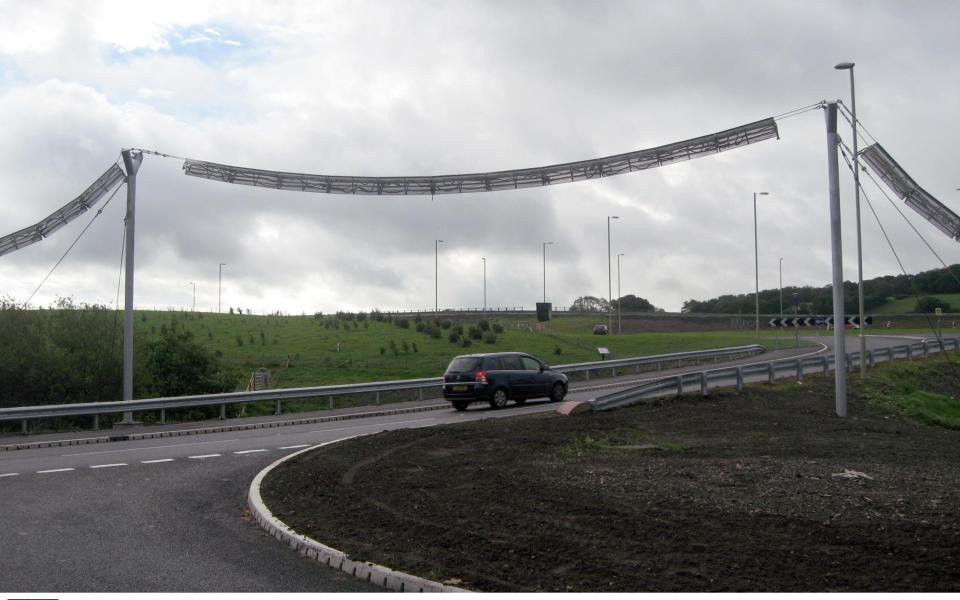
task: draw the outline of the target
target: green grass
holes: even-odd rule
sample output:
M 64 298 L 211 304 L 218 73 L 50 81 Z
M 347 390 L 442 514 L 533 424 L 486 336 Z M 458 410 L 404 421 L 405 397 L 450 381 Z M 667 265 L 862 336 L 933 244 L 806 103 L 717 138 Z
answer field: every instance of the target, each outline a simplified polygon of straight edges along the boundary
M 865 383 L 865 393 L 870 401 L 888 407 L 905 416 L 923 423 L 953 429 L 960 429 L 960 368 L 955 352 L 948 355 L 936 355 L 926 359 L 896 363 L 874 371 Z M 933 382 L 945 382 L 938 385 Z
M 916 297 L 912 297 L 892 300 L 871 310 L 871 314 L 904 314 L 913 313 L 916 306 Z M 921 296 L 934 296 L 947 303 L 955 310 L 960 306 L 960 293 L 946 293 L 942 294 L 921 294 Z
M 440 376 L 453 356 L 460 354 L 501 351 L 523 351 L 538 357 L 549 364 L 565 364 L 601 360 L 596 347 L 607 347 L 611 352 L 610 358 L 646 356 L 757 343 L 753 330 L 685 333 L 651 333 L 617 336 L 596 336 L 591 333 L 597 317 L 570 317 L 553 320 L 546 331 L 537 331 L 533 318 L 493 321 L 505 328 L 492 345 L 476 339 L 468 349 L 448 341 L 449 329 L 441 329 L 441 340 L 416 331 L 414 319 L 409 319 L 409 328 L 403 329 L 392 323 L 370 321 L 341 321 L 332 317 L 233 315 L 180 312 L 140 311 L 135 316 L 136 335 L 141 339 L 158 334 L 163 327 L 177 327 L 193 332 L 196 340 L 210 350 L 222 352 L 224 364 L 243 374 L 238 386 L 243 387 L 254 370 L 265 367 L 274 373 L 274 385 L 286 388 Z M 793 347 L 793 336 L 774 331 L 761 331 L 760 343 L 771 349 Z M 466 329 L 477 321 L 459 323 Z

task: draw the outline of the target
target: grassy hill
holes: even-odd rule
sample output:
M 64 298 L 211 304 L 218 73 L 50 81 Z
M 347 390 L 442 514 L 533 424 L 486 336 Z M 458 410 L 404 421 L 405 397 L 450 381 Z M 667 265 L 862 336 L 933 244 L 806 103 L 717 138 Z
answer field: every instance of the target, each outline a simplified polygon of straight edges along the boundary
M 914 296 L 890 301 L 871 310 L 875 314 L 904 314 L 913 313 L 916 306 L 917 301 Z M 952 311 L 956 312 L 960 306 L 960 293 L 943 293 L 941 294 L 930 294 L 949 304 Z
M 266 368 L 274 372 L 274 384 L 284 388 L 440 376 L 453 356 L 475 352 L 522 351 L 535 355 L 551 365 L 599 360 L 598 345 L 610 348 L 612 358 L 653 355 L 756 343 L 754 331 L 675 333 L 652 333 L 617 336 L 595 336 L 590 332 L 598 317 L 567 317 L 553 321 L 547 330 L 537 332 L 533 318 L 515 318 L 490 322 L 503 328 L 493 343 L 473 339 L 469 347 L 448 341 L 452 328 L 440 328 L 440 340 L 416 329 L 416 322 L 409 318 L 407 328 L 398 327 L 397 323 L 310 316 L 217 315 L 206 313 L 139 311 L 136 316 L 136 335 L 144 338 L 157 335 L 163 327 L 174 327 L 193 332 L 196 340 L 209 349 L 221 352 L 226 365 L 238 371 L 238 385 L 245 383 L 255 369 Z M 769 348 L 792 346 L 793 339 L 764 330 L 761 341 Z M 463 327 L 465 334 L 477 321 L 455 323 Z

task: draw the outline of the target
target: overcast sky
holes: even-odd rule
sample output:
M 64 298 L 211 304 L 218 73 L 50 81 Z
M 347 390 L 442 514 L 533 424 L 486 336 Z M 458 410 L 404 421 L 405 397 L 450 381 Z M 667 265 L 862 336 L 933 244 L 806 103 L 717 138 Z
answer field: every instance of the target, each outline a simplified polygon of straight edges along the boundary
M 534 167 L 633 151 L 704 135 L 829 99 L 849 100 L 849 74 L 832 68 L 840 61 L 856 61 L 858 118 L 915 180 L 954 211 L 960 212 L 955 134 L 960 133 L 960 4 L 953 0 L 895 1 L 510 1 L 98 2 L 0 0 L 0 236 L 33 224 L 76 197 L 129 147 L 254 168 L 341 175 L 437 175 Z M 758 203 L 760 288 L 777 288 L 781 256 L 784 285 L 825 285 L 831 281 L 824 111 L 817 110 L 778 122 L 781 138 L 672 166 L 594 181 L 495 193 L 417 197 L 344 196 L 257 189 L 186 177 L 180 160 L 147 155 L 137 177 L 136 307 L 190 308 L 195 281 L 197 310 L 217 309 L 218 265 L 223 267 L 223 306 L 287 313 L 434 307 L 435 241 L 439 238 L 439 304 L 443 307 L 480 307 L 483 302 L 483 262 L 487 258 L 487 305 L 532 307 L 544 294 L 542 242 L 552 241 L 546 252 L 546 295 L 558 307 L 581 295 L 608 296 L 607 215 L 620 217 L 612 223 L 613 295 L 617 295 L 616 254 L 621 256 L 621 289 L 674 312 L 686 301 L 754 290 L 753 192 L 769 191 Z M 60 297 L 112 305 L 117 301 L 125 195 L 122 188 L 31 302 L 43 306 Z M 0 294 L 23 303 L 94 215 L 91 211 L 42 242 L 0 258 Z M 910 273 L 941 265 L 868 179 L 866 192 Z M 871 213 L 863 204 L 864 278 L 901 272 Z M 852 176 L 841 168 L 845 279 L 857 280 Z M 960 262 L 960 246 L 910 211 L 908 215 L 947 264 Z M 841 135 L 850 142 L 849 124 L 841 120 Z

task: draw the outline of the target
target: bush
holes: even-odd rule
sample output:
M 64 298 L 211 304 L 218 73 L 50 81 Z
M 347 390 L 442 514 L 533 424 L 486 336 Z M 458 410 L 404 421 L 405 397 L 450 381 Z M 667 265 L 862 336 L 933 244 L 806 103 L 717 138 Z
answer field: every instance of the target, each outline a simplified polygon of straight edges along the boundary
M 560 346 L 558 345 L 556 345 L 553 351 L 554 354 L 560 356 L 558 355 L 562 355 L 562 350 Z
M 483 338 L 483 334 L 478 328 L 474 326 L 470 326 L 468 330 L 468 334 L 470 338 L 474 340 L 479 340 Z
M 424 329 L 424 333 L 434 339 L 440 339 L 442 334 L 440 329 L 436 326 L 432 325 L 427 325 Z
M 441 328 L 444 329 L 450 329 L 452 326 L 452 321 L 450 320 L 443 320 L 440 324 Z
M 504 330 L 503 326 L 498 323 L 493 325 L 493 331 L 498 334 L 502 334 Z
M 459 342 L 460 340 L 460 335 L 455 331 L 453 331 L 449 333 L 448 338 L 450 342 L 455 344 Z
M 463 338 L 461 342 L 461 346 L 465 348 L 468 348 L 472 346 L 472 341 L 468 338 Z
M 481 320 L 478 324 L 479 329 L 482 331 L 489 331 L 490 327 L 489 322 L 486 320 Z
M 454 325 L 453 330 L 461 336 L 463 336 L 464 332 L 464 326 L 459 324 L 455 326 Z
M 496 334 L 492 332 L 487 332 L 483 337 L 483 341 L 488 344 L 496 344 L 497 340 Z
M 177 332 L 170 330 L 157 339 L 146 343 L 144 348 L 146 375 L 145 392 L 147 396 L 167 397 L 228 392 L 235 387 L 235 378 L 223 369 L 221 363 L 221 355 L 209 352 L 193 340 L 193 334 L 189 332 Z
M 425 330 L 426 326 L 418 317 L 415 328 L 417 332 L 422 332 Z

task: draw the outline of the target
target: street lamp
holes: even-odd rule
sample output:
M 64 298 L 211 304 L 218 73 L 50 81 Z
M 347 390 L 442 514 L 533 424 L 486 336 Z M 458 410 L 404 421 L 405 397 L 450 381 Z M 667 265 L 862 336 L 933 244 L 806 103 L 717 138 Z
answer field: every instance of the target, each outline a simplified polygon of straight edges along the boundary
M 439 319 L 438 302 L 438 247 L 439 243 L 443 243 L 443 240 L 438 240 L 438 238 L 435 242 L 435 319 Z
M 554 243 L 551 241 L 542 243 L 543 253 L 543 302 L 546 303 L 546 290 L 545 283 L 546 279 L 545 258 L 545 251 L 546 245 L 551 245 Z
M 607 216 L 608 250 L 608 327 L 608 331 L 612 333 L 612 283 L 611 260 L 611 247 L 610 224 L 610 219 L 618 219 L 618 216 Z
M 860 372 L 861 378 L 866 378 L 866 362 L 864 358 L 866 354 L 864 331 L 864 297 L 861 228 L 860 193 L 859 184 L 859 163 L 856 107 L 854 77 L 854 62 L 843 62 L 835 65 L 835 70 L 849 70 L 851 97 L 853 160 L 855 196 L 855 206 L 857 241 L 858 273 L 858 302 L 859 328 Z
M 222 267 L 227 265 L 225 263 L 219 263 L 218 290 L 218 314 L 222 313 L 221 302 L 222 278 Z
M 757 215 L 757 210 L 756 199 L 758 195 L 769 195 L 768 192 L 753 192 L 753 199 L 754 224 L 755 234 L 755 288 L 756 292 L 755 297 L 755 321 L 756 337 L 759 338 L 759 278 L 758 255 Z
M 783 259 L 782 256 L 779 260 L 779 288 L 780 316 L 782 319 L 783 315 L 783 301 L 782 286 L 782 263 Z
M 486 321 L 486 258 L 482 257 L 481 259 L 483 263 L 483 317 Z
M 619 253 L 618 256 L 618 318 L 618 335 L 622 335 L 621 308 L 621 300 L 622 296 L 621 289 L 620 264 L 620 257 L 625 255 L 625 253 Z
M 195 282 L 189 282 L 193 287 L 193 296 L 192 311 L 190 312 L 195 312 L 195 304 L 196 290 L 196 286 Z

